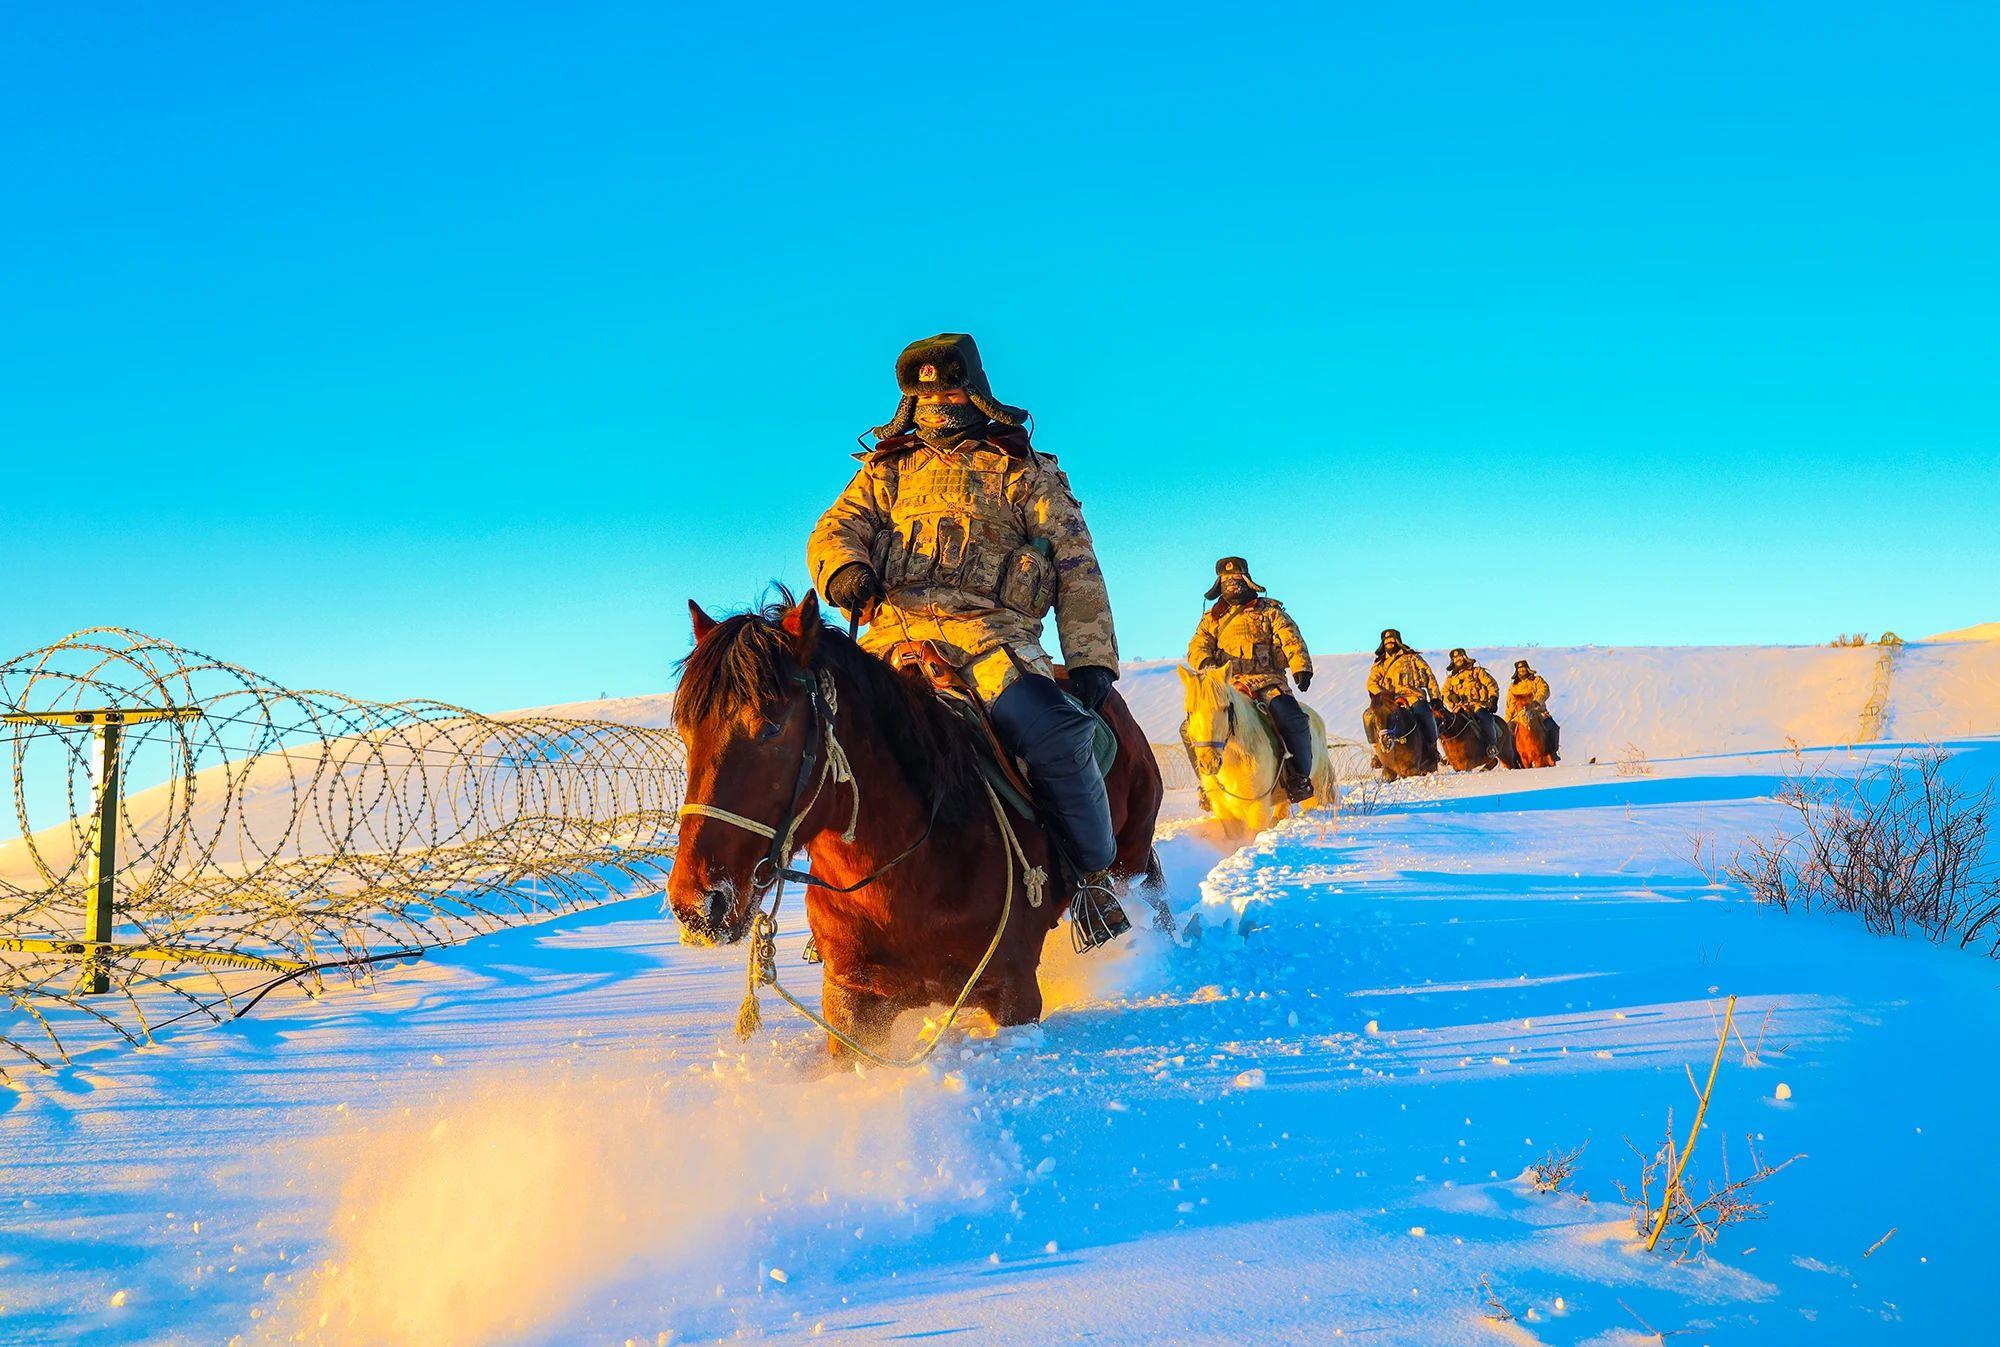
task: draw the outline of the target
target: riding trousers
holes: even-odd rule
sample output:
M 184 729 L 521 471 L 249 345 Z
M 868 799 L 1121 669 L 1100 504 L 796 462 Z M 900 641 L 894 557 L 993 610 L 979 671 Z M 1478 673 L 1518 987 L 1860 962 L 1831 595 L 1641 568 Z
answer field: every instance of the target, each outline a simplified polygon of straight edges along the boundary
M 1001 745 L 1026 763 L 1031 784 L 1044 807 L 1054 816 L 1066 835 L 1074 860 L 1087 875 L 1108 868 L 1117 855 L 1106 786 L 1096 764 L 1094 748 L 1095 717 L 1060 689 L 1053 679 L 1030 672 L 1020 677 L 990 704 L 990 718 Z
M 1268 698 L 1265 703 L 1295 770 L 1304 775 L 1310 775 L 1313 769 L 1313 750 L 1310 720 L 1296 697 L 1290 693 L 1278 693 Z

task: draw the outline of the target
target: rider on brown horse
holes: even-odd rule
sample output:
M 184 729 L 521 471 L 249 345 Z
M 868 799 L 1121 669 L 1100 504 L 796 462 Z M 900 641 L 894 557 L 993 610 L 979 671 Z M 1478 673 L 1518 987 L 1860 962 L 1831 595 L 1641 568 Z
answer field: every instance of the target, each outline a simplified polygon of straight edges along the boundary
M 914 642 L 942 654 L 983 703 L 1000 744 L 1025 762 L 1042 807 L 1054 818 L 1081 878 L 1074 906 L 1080 929 L 1097 929 L 1106 940 L 1129 926 L 1106 879 L 1116 850 L 1105 786 L 1094 756 L 1095 716 L 1118 675 L 1118 654 L 1106 586 L 1078 503 L 1054 458 L 1030 446 L 1026 412 L 995 400 L 971 336 L 942 334 L 910 344 L 895 362 L 901 401 L 844 492 L 820 519 L 808 543 L 809 570 L 822 595 L 869 627 L 861 645 L 878 656 Z M 1039 640 L 1043 617 L 1053 608 L 1067 666 L 1068 696 Z
M 1527 659 L 1516 660 L 1512 682 L 1508 694 L 1508 718 L 1511 723 L 1519 724 L 1523 717 L 1533 716 L 1548 720 L 1550 739 L 1549 748 L 1551 761 L 1558 760 L 1560 729 L 1549 712 L 1547 705 L 1551 692 L 1548 681 L 1531 668 Z
M 1442 690 L 1442 700 L 1447 709 L 1457 712 L 1474 712 L 1497 713 L 1499 702 L 1498 686 L 1492 675 L 1470 657 L 1464 648 L 1454 648 L 1449 655 L 1449 673 Z
M 1397 628 L 1383 629 L 1366 684 L 1366 690 L 1371 698 L 1379 694 L 1389 695 L 1416 717 L 1428 760 L 1434 764 L 1439 759 L 1437 723 L 1431 703 L 1440 695 L 1435 674 L 1419 653 L 1405 645 Z M 1378 725 L 1372 709 L 1364 713 L 1364 725 L 1371 747 L 1377 744 Z
M 1267 708 L 1285 751 L 1282 783 L 1291 801 L 1302 802 L 1316 793 L 1311 778 L 1313 755 L 1311 723 L 1287 681 L 1287 671 L 1300 692 L 1309 689 L 1314 666 L 1298 627 L 1279 601 L 1262 596 L 1266 590 L 1252 579 L 1244 558 L 1231 556 L 1217 561 L 1216 580 L 1204 596 L 1215 605 L 1204 613 L 1188 648 L 1188 663 L 1197 670 L 1211 667 L 1226 670 L 1230 683 Z

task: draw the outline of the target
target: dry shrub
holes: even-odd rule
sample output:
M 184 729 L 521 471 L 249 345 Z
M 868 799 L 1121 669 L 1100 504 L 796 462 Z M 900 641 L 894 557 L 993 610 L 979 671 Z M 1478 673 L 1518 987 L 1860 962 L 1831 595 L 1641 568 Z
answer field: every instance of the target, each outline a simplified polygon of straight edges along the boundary
M 1561 1192 L 1573 1176 L 1577 1165 L 1588 1144 L 1587 1142 L 1560 1154 L 1552 1148 L 1539 1160 L 1531 1164 L 1529 1172 L 1532 1184 L 1537 1191 L 1547 1193 Z
M 1962 948 L 1982 947 L 1988 955 L 2000 954 L 2000 876 L 1986 856 L 1994 787 L 1975 790 L 1948 778 L 1946 751 L 1934 748 L 1897 755 L 1884 767 L 1850 779 L 1797 769 L 1776 796 L 1796 817 L 1794 827 L 1765 840 L 1753 840 L 1725 870 L 1759 901 L 1787 910 L 1825 907 L 1858 915 L 1874 933 L 1905 935 L 1915 930 L 1937 944 L 1953 939 Z
M 1649 1236 L 1664 1202 L 1668 1209 L 1660 1244 L 1672 1253 L 1677 1263 L 1704 1256 L 1727 1227 L 1766 1218 L 1769 1203 L 1757 1192 L 1760 1184 L 1803 1157 L 1799 1154 L 1773 1165 L 1763 1160 L 1752 1139 L 1746 1136 L 1751 1168 L 1740 1177 L 1732 1175 L 1726 1136 L 1720 1145 L 1720 1182 L 1704 1178 L 1699 1198 L 1684 1171 L 1678 1183 L 1670 1180 L 1681 1143 L 1677 1140 L 1670 1111 L 1663 1143 L 1650 1154 L 1631 1147 L 1641 1163 L 1637 1193 L 1618 1183 L 1620 1195 L 1631 1206 L 1635 1232 L 1642 1238 Z
M 1654 770 L 1644 750 L 1635 743 L 1628 741 L 1624 752 L 1614 765 L 1615 774 L 1622 777 L 1650 776 Z

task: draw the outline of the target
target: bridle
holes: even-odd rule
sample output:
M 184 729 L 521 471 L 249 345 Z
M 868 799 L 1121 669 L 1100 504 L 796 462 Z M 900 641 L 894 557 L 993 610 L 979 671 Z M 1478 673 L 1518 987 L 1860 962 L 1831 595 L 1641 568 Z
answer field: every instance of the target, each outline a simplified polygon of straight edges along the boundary
M 1417 733 L 1421 720 L 1415 714 L 1399 704 L 1394 710 L 1406 713 L 1410 727 L 1401 735 L 1394 735 L 1388 730 L 1386 718 L 1378 727 L 1377 734 L 1379 747 L 1401 746 L 1406 743 Z
M 1231 695 L 1225 700 L 1226 726 L 1225 738 L 1196 741 L 1190 737 L 1188 727 L 1191 719 L 1184 717 L 1179 727 L 1181 739 L 1191 758 L 1195 750 L 1207 749 L 1220 753 L 1225 751 L 1231 742 L 1241 742 L 1237 720 L 1235 696 Z M 1230 797 L 1248 802 L 1264 801 L 1276 788 L 1283 771 L 1284 753 L 1280 745 L 1272 781 L 1263 791 L 1249 794 L 1236 792 L 1223 782 L 1218 772 L 1213 778 L 1216 788 Z
M 785 813 L 776 827 L 706 802 L 686 802 L 678 810 L 679 817 L 700 816 L 724 822 L 771 840 L 771 847 L 751 870 L 752 898 L 774 884 L 787 881 L 844 894 L 862 890 L 909 857 L 928 839 L 934 829 L 942 797 L 935 793 L 923 831 L 913 843 L 854 884 L 832 885 L 790 865 L 799 829 L 831 779 L 836 787 L 845 783 L 851 795 L 850 819 L 841 835 L 843 843 L 854 842 L 860 814 L 860 791 L 849 760 L 834 731 L 838 692 L 830 673 L 822 668 L 815 677 L 803 669 L 791 675 L 791 681 L 804 690 L 811 721 Z

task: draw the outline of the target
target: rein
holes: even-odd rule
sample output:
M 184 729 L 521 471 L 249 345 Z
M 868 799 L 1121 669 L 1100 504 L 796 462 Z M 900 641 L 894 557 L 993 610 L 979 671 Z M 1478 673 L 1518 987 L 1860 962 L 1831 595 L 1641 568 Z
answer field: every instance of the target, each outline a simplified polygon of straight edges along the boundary
M 762 1024 L 756 998 L 759 987 L 769 985 L 798 1012 L 861 1057 L 883 1067 L 908 1068 L 921 1064 L 935 1052 L 999 947 L 1011 916 L 1018 872 L 1025 880 L 1030 906 L 1041 907 L 1048 876 L 1042 867 L 1031 866 L 1009 817 L 990 783 L 983 783 L 1007 847 L 1007 878 L 999 922 L 987 947 L 931 1041 L 909 1059 L 884 1058 L 865 1047 L 792 995 L 778 980 L 775 955 L 776 919 L 787 881 L 844 895 L 865 889 L 914 854 L 932 836 L 943 796 L 935 793 L 925 827 L 914 842 L 851 885 L 832 885 L 790 865 L 800 825 L 816 804 L 828 778 L 848 786 L 852 801 L 850 819 L 841 835 L 844 843 L 854 842 L 860 815 L 860 790 L 850 762 L 833 731 L 838 693 L 830 673 L 822 668 L 815 679 L 803 670 L 792 679 L 805 690 L 812 721 L 785 815 L 776 827 L 701 801 L 681 805 L 678 815 L 708 817 L 771 839 L 772 848 L 751 871 L 752 892 L 770 885 L 771 897 L 768 909 L 759 901 L 749 937 L 748 985 L 737 1023 L 738 1038 L 748 1040 Z M 805 796 L 808 779 L 814 779 L 810 797 Z

